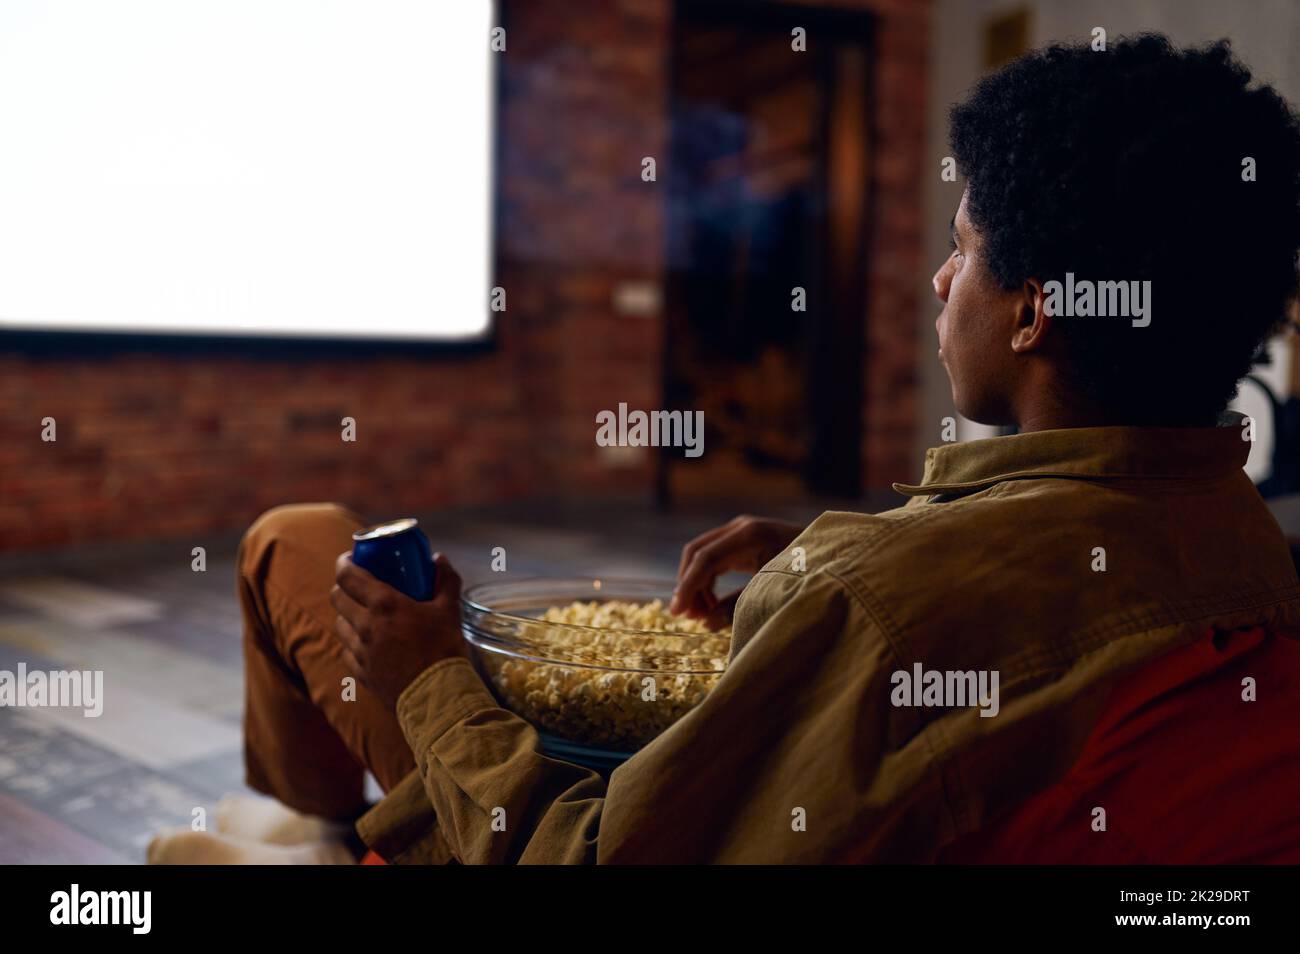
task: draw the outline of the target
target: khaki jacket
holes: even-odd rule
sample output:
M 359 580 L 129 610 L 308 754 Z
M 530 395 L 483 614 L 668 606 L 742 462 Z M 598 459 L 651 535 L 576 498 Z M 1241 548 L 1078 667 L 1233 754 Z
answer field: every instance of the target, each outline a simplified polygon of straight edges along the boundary
M 922 861 L 1063 774 L 1071 766 L 1117 678 L 1208 631 L 1263 624 L 1291 638 L 1300 636 L 1300 583 L 1280 529 L 1242 469 L 1250 447 L 1238 425 L 1198 429 L 1095 428 L 1045 431 L 944 446 L 928 451 L 922 483 L 895 488 L 911 498 L 904 507 L 876 515 L 827 512 L 792 544 L 805 550 L 800 572 L 790 549 L 769 562 L 747 586 L 737 608 L 730 668 L 700 705 L 614 772 L 608 784 L 593 772 L 544 757 L 532 726 L 498 706 L 468 661 L 456 658 L 433 665 L 404 691 L 396 710 L 419 767 L 357 826 L 368 844 L 391 862 L 439 862 L 784 862 Z M 973 705 L 896 706 L 899 673 L 918 665 L 925 671 L 998 673 L 998 712 L 989 718 Z M 495 808 L 504 808 L 505 831 L 492 830 Z

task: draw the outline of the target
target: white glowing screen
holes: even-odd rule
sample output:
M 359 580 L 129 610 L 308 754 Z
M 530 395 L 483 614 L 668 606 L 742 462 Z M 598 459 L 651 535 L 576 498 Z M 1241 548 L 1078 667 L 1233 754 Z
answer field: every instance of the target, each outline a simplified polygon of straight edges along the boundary
M 491 3 L 483 0 L 1 0 L 0 5 L 0 329 L 439 339 L 475 338 L 487 331 L 491 232 Z

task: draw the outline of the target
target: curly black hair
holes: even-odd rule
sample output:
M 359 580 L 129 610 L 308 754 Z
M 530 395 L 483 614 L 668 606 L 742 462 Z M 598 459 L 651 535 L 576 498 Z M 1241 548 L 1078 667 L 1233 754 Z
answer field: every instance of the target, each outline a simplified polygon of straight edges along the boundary
M 967 181 L 967 206 L 995 280 L 1006 290 L 1020 287 L 1026 278 L 1063 281 L 1066 272 L 1094 281 L 1151 280 L 1151 324 L 1140 329 L 1116 319 L 1062 318 L 1070 360 L 1069 383 L 1117 420 L 1135 424 L 1182 424 L 1212 421 L 1232 398 L 1265 340 L 1278 329 L 1297 290 L 1297 250 L 1300 246 L 1300 122 L 1288 103 L 1270 86 L 1252 86 L 1250 71 L 1235 58 L 1226 39 L 1201 48 L 1177 49 L 1162 35 L 1145 34 L 1118 40 L 1101 53 L 1086 45 L 1056 45 L 1026 55 L 983 79 L 950 114 L 951 145 L 958 168 Z M 1243 181 L 1243 159 L 1255 161 L 1255 181 Z

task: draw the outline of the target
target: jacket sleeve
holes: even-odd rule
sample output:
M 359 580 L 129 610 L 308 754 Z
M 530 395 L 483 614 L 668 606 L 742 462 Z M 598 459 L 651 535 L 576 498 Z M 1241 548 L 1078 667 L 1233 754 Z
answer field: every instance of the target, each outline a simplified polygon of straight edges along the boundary
M 594 863 L 606 783 L 596 772 L 543 756 L 537 731 L 525 720 L 499 706 L 467 659 L 455 658 L 436 663 L 409 685 L 398 700 L 397 713 L 443 835 L 455 856 L 463 863 Z
M 762 572 L 747 590 L 736 616 L 747 637 L 719 682 L 700 704 L 616 771 L 608 784 L 594 772 L 543 756 L 537 733 L 526 721 L 499 707 L 467 659 L 440 661 L 420 676 L 399 699 L 398 713 L 443 835 L 463 863 L 640 863 L 886 861 L 925 860 L 954 828 L 934 759 L 934 740 L 898 722 L 889 702 L 889 676 L 899 663 L 877 625 L 836 580 L 818 573 L 807 580 Z

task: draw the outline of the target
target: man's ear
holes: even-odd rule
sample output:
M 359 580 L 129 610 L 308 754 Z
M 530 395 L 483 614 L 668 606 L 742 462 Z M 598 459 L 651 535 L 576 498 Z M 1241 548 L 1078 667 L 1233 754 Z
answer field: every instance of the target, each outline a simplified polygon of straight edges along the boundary
M 1047 306 L 1047 296 L 1043 289 L 1043 283 L 1035 278 L 1028 278 L 1024 283 L 1020 294 L 1016 301 L 1017 313 L 1015 327 L 1012 340 L 1012 350 L 1017 353 L 1022 353 L 1040 350 L 1044 347 L 1054 319 Z

